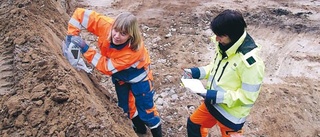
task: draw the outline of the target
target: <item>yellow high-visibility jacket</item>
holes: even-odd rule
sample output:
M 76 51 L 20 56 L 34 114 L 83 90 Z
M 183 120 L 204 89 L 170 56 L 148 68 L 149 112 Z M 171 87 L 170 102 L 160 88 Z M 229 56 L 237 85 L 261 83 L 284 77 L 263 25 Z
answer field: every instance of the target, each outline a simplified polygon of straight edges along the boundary
M 224 58 L 219 49 L 218 42 L 214 40 L 216 47 L 216 55 L 213 61 L 208 65 L 203 67 L 191 68 L 193 77 L 195 78 L 208 80 L 206 85 L 207 93 L 205 103 L 210 113 L 221 123 L 235 130 L 240 130 L 242 127 L 254 103 L 257 99 L 260 91 L 264 75 L 264 62 L 258 57 L 259 45 L 258 47 L 248 33 L 244 32 L 237 42 L 232 45 L 226 52 L 226 56 Z

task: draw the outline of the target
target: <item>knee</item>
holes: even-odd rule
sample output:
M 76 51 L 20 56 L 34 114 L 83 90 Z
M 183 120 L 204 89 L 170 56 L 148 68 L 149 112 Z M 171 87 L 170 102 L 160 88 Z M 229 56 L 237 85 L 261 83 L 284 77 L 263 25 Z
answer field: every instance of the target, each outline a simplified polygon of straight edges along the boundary
M 200 125 L 196 124 L 191 121 L 190 116 L 187 121 L 187 127 L 193 128 L 191 127 L 198 127 L 199 126 L 200 128 Z

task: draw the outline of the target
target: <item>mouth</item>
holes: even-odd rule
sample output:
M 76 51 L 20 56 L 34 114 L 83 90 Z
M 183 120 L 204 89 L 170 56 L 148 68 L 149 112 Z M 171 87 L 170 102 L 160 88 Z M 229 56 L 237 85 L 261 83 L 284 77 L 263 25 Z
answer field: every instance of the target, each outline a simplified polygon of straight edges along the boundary
M 114 43 L 117 43 L 121 40 L 114 39 L 113 40 Z

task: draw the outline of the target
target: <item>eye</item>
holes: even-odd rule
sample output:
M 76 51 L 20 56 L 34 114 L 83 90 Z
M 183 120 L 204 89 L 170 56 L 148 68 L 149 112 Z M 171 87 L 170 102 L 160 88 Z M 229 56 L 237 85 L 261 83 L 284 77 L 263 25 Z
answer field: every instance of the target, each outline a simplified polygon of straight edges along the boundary
M 126 36 L 128 34 L 126 32 L 122 32 L 120 33 L 122 36 Z

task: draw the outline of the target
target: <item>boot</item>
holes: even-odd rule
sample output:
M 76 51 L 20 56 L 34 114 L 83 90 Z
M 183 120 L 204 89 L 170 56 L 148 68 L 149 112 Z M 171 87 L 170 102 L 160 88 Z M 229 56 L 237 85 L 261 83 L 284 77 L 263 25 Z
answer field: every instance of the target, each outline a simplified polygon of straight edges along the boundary
M 137 116 L 132 119 L 133 124 L 133 128 L 136 133 L 141 134 L 146 134 L 146 130 L 147 130 L 145 125 L 143 121 L 141 120 L 139 116 Z
M 151 134 L 152 132 L 153 137 L 162 137 L 162 134 L 161 123 L 157 128 L 151 129 Z

